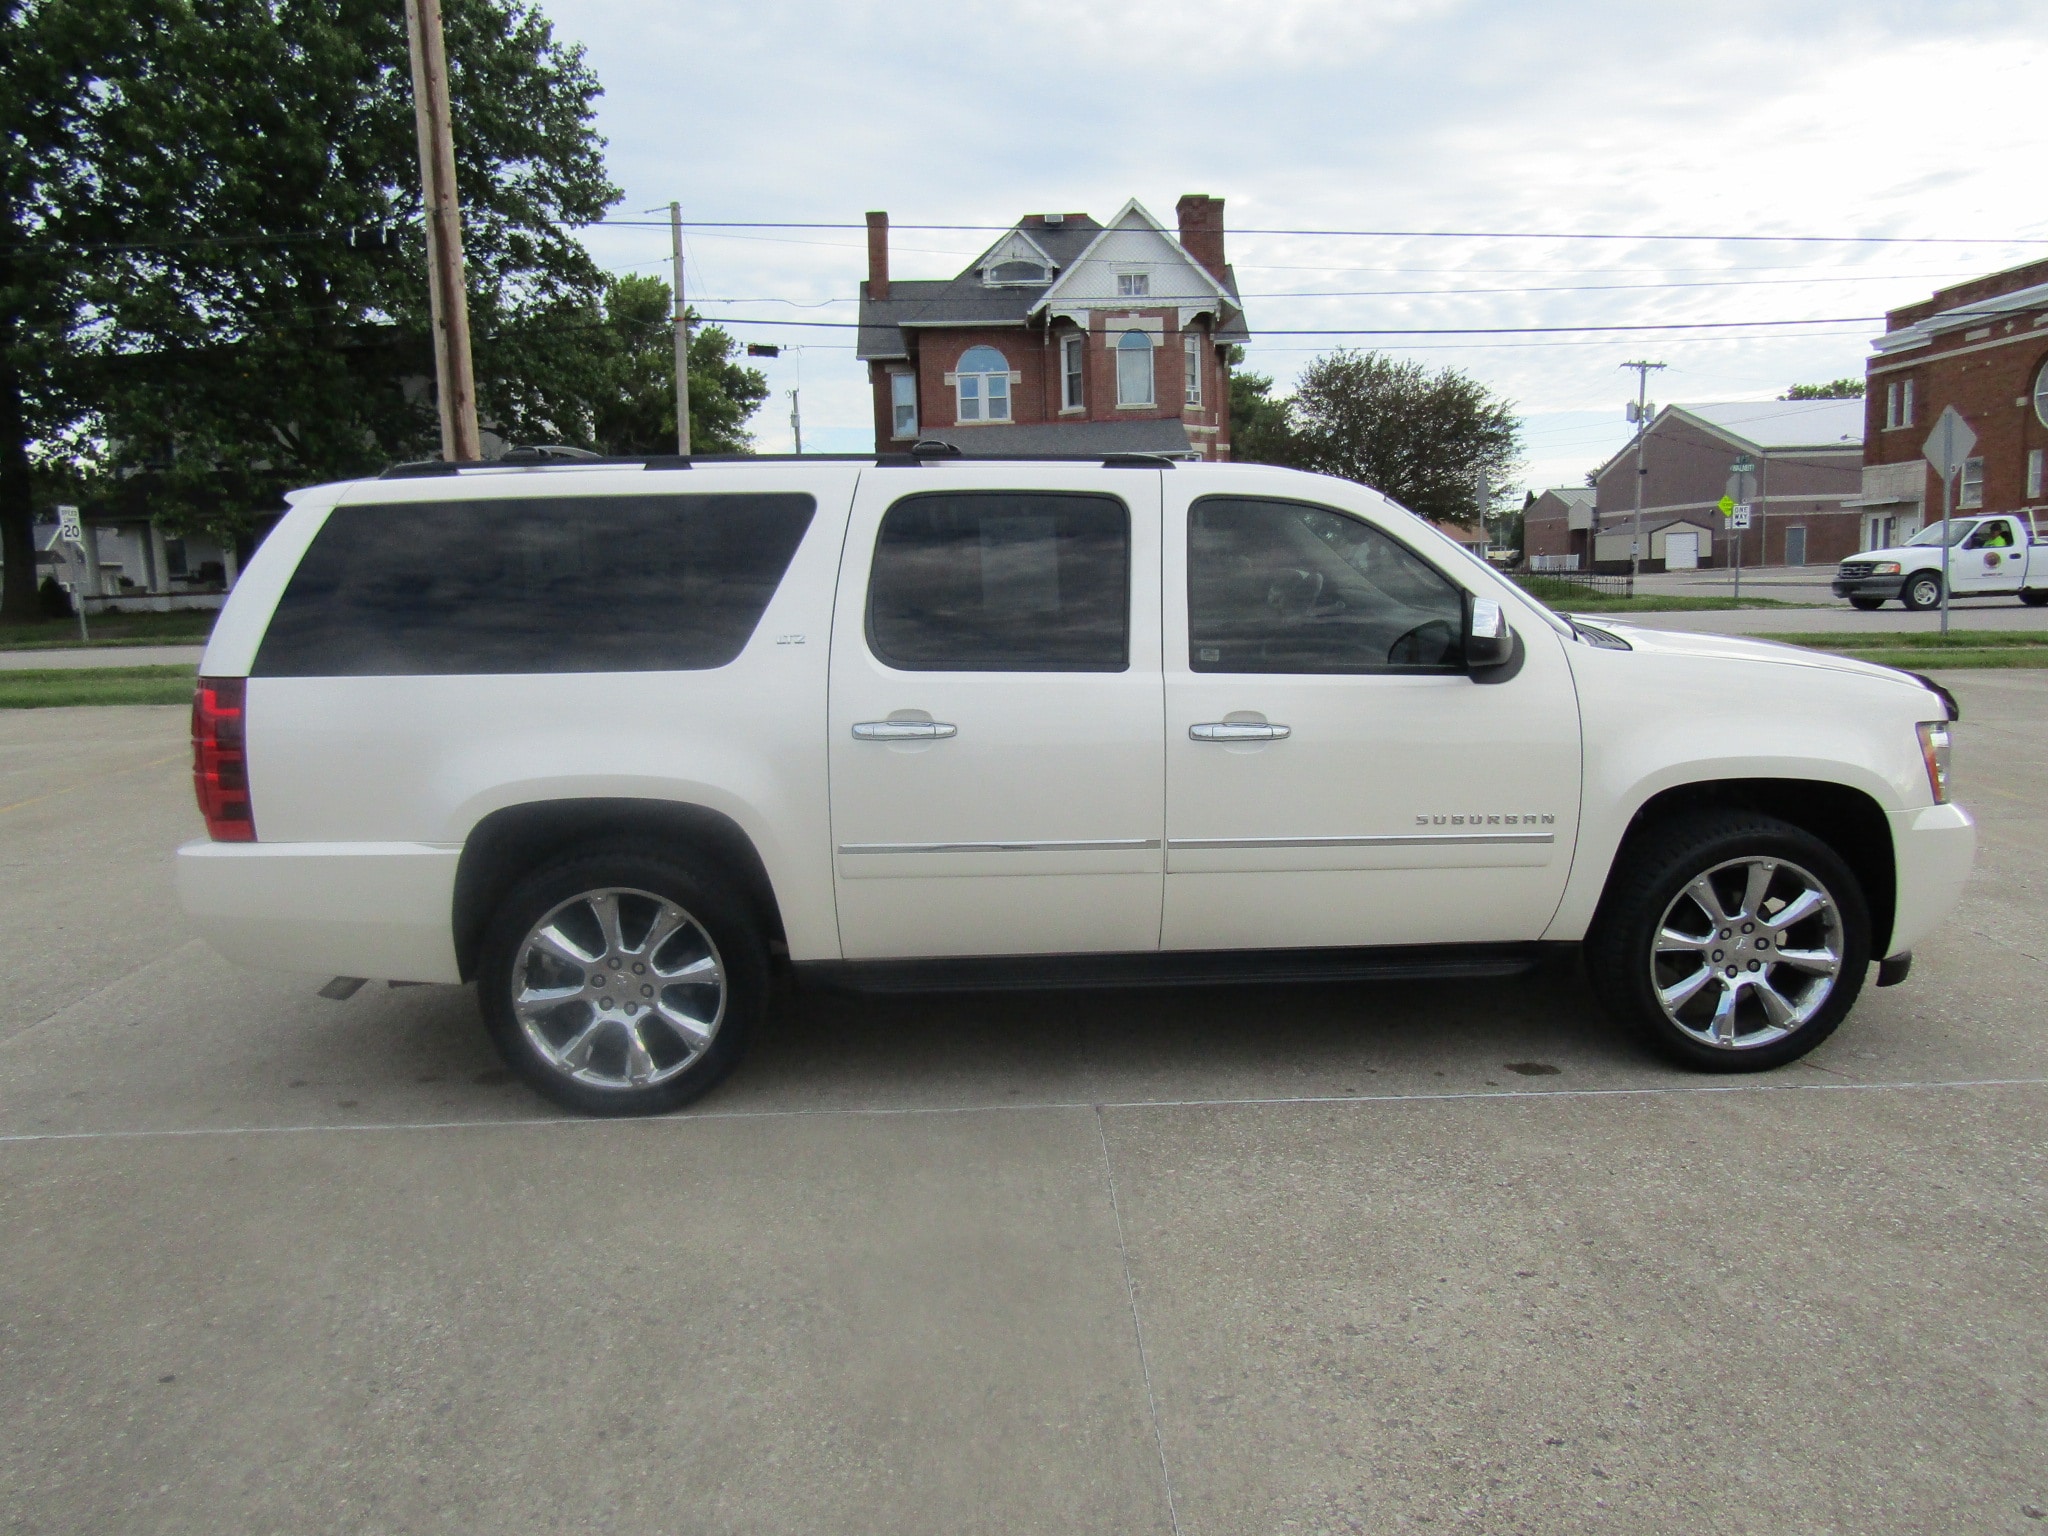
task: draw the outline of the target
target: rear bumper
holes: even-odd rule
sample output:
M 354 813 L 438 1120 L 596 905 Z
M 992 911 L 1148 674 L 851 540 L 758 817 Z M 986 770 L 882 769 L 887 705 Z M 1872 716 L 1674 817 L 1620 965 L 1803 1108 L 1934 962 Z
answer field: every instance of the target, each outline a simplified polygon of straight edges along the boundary
M 261 968 L 322 975 L 428 982 L 460 982 L 452 932 L 452 902 L 460 848 L 408 843 L 217 843 L 201 840 L 180 847 L 175 865 L 179 902 L 199 933 L 230 959 Z
M 1972 866 L 1976 840 L 1975 824 L 1960 806 L 1949 804 L 1890 814 L 1897 867 L 1895 917 L 1886 956 L 1910 951 L 1949 917 L 1958 902 Z
M 1903 574 L 1847 579 L 1838 576 L 1833 582 L 1832 589 L 1835 596 L 1844 598 L 1855 596 L 1895 599 L 1899 597 L 1905 578 Z

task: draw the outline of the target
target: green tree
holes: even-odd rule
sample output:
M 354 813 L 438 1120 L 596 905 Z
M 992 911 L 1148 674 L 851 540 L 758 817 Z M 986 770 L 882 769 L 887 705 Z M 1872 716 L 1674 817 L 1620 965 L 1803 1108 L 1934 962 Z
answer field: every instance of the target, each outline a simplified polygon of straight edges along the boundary
M 14 367 L 0 372 L 0 512 L 8 543 L 7 613 L 16 613 L 14 542 L 28 540 L 29 496 L 9 467 L 34 456 L 89 472 L 122 469 L 121 495 L 139 492 L 164 521 L 234 528 L 288 485 L 353 474 L 437 447 L 415 127 L 402 7 L 368 0 L 0 0 L 10 61 L 35 57 L 34 83 L 20 85 L 11 62 L 0 106 L 11 145 L 32 142 L 34 154 L 10 156 L 2 241 L 24 256 L 0 276 L 0 361 Z M 445 17 L 480 415 L 504 436 L 530 441 L 577 408 L 586 371 L 580 358 L 604 278 L 569 230 L 598 218 L 615 199 L 592 121 L 598 86 L 578 47 L 561 44 L 528 0 L 448 0 Z
M 1507 494 L 1520 468 L 1519 424 L 1511 404 L 1495 398 L 1485 386 L 1451 367 L 1435 371 L 1374 352 L 1345 349 L 1316 359 L 1303 371 L 1290 405 L 1298 463 L 1303 467 L 1358 480 L 1425 517 L 1471 523 L 1481 512 L 1476 491 L 1482 476 L 1491 489 L 1489 504 Z
M 1822 384 L 1793 384 L 1779 400 L 1831 400 L 1864 398 L 1865 380 L 1858 378 L 1842 378 Z
M 674 359 L 670 285 L 657 277 L 631 274 L 612 278 L 606 290 L 601 337 L 587 391 L 588 421 L 573 440 L 608 454 L 669 453 L 676 447 Z M 733 337 L 718 326 L 698 323 L 693 309 L 689 359 L 692 449 L 698 453 L 740 453 L 752 448 L 745 424 L 769 393 L 764 375 L 737 362 L 742 350 Z
M 1229 376 L 1230 396 L 1231 458 L 1237 462 L 1293 466 L 1298 465 L 1298 450 L 1294 439 L 1289 402 L 1272 397 L 1274 381 L 1270 376 L 1233 370 Z M 1229 361 L 1234 364 L 1242 357 L 1242 349 L 1230 348 Z

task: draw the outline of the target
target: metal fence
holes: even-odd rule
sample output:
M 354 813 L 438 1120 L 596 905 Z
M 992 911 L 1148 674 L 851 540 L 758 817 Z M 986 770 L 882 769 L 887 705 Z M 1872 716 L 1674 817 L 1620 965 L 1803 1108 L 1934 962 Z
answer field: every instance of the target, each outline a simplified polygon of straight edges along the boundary
M 1606 574 L 1578 571 L 1543 571 L 1527 573 L 1519 578 L 1539 597 L 1568 599 L 1574 593 L 1615 597 L 1634 597 L 1633 577 L 1627 573 Z

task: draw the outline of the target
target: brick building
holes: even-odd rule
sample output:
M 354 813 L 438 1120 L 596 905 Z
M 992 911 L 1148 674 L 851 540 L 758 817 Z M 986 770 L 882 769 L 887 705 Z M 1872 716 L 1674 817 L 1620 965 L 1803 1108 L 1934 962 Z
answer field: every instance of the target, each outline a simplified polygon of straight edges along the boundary
M 907 449 L 916 440 L 944 441 L 971 455 L 1053 452 L 1150 452 L 1217 460 L 1230 456 L 1229 387 L 1223 347 L 1248 340 L 1234 278 L 1224 256 L 1223 200 L 1192 194 L 1179 199 L 1177 236 L 1133 200 L 1104 226 L 1083 213 L 1026 216 L 951 280 L 891 280 L 887 213 L 869 213 L 869 275 L 861 290 L 857 355 L 870 366 L 878 451 Z
M 1734 539 L 1742 539 L 1741 561 L 1745 566 L 1830 563 L 1861 549 L 1859 509 L 1849 505 L 1862 488 L 1863 402 L 1854 399 L 1744 402 L 1664 406 L 1646 429 L 1643 462 L 1643 565 L 1651 570 L 1733 565 Z M 1636 459 L 1634 440 L 1595 471 L 1594 567 L 1608 571 L 1628 569 L 1634 517 Z M 1756 464 L 1752 526 L 1739 535 L 1729 530 L 1716 505 L 1727 492 L 1732 463 L 1745 454 Z
M 1569 570 L 1592 569 L 1591 533 L 1596 492 L 1589 486 L 1552 487 L 1531 498 L 1523 510 L 1523 553 L 1529 570 Z
M 1864 549 L 1898 542 L 1943 513 L 1943 486 L 1922 457 L 1926 439 L 1943 410 L 1953 403 L 1977 436 L 1976 448 L 1959 481 L 1956 511 L 2048 512 L 2048 276 L 2048 260 L 2041 260 L 1940 290 L 1926 300 L 1888 312 L 1886 333 L 1876 341 L 1867 369 L 1864 473 L 1858 507 L 1864 517 Z

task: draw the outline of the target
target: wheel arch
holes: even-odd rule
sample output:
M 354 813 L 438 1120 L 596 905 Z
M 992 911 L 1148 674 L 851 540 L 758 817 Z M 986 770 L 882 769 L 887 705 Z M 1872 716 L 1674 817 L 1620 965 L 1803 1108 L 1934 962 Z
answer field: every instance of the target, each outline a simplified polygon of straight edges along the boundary
M 495 810 L 477 823 L 465 841 L 456 871 L 451 918 L 457 962 L 465 982 L 474 976 L 484 931 L 500 894 L 518 879 L 582 845 L 637 840 L 648 853 L 683 853 L 730 879 L 747 900 L 769 941 L 784 939 L 780 908 L 765 865 L 751 838 L 735 820 L 719 811 L 686 802 L 623 798 L 587 798 L 528 802 Z
M 1890 822 L 1879 802 L 1865 791 L 1840 782 L 1783 778 L 1738 778 L 1698 781 L 1667 787 L 1648 798 L 1636 811 L 1623 834 L 1602 885 L 1601 904 L 1635 845 L 1652 830 L 1677 818 L 1703 810 L 1732 808 L 1771 816 L 1797 826 L 1825 843 L 1848 865 L 1862 887 L 1871 916 L 1873 956 L 1887 955 L 1896 912 L 1897 874 Z

